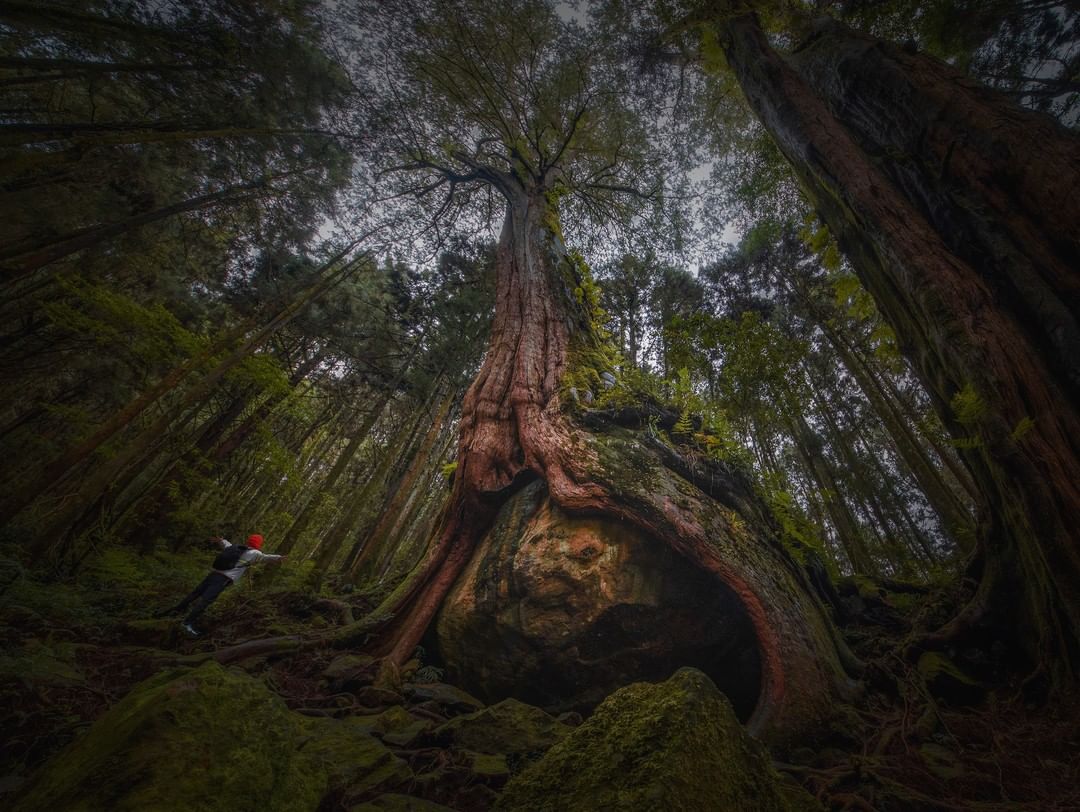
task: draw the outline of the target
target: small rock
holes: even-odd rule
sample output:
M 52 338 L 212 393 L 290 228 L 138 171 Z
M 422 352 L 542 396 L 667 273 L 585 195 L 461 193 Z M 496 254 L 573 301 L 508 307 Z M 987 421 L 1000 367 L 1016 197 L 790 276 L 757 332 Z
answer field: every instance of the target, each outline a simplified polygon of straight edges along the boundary
M 464 762 L 465 766 L 480 779 L 490 784 L 502 785 L 509 777 L 509 768 L 505 755 L 481 753 L 464 750 L 457 754 Z
M 556 718 L 558 722 L 571 727 L 576 727 L 581 725 L 583 721 L 582 715 L 575 711 L 569 711 L 559 714 Z
M 412 724 L 403 728 L 386 734 L 382 737 L 383 743 L 394 748 L 407 749 L 416 744 L 432 727 L 431 723 L 418 720 Z
M 515 755 L 542 753 L 561 740 L 570 732 L 570 728 L 542 710 L 514 699 L 508 699 L 468 715 L 460 716 L 437 728 L 433 734 L 436 740 L 447 743 L 451 747 L 488 754 Z
M 332 682 L 340 682 L 348 680 L 359 672 L 370 669 L 374 662 L 374 658 L 368 655 L 349 654 L 336 657 L 326 668 L 322 674 L 323 678 Z
M 381 738 L 384 744 L 398 748 L 407 748 L 413 745 L 425 734 L 436 726 L 433 721 L 417 717 L 399 705 L 394 705 L 378 715 L 354 717 L 366 729 L 376 736 Z
M 479 710 L 484 706 L 482 702 L 464 691 L 444 683 L 429 683 L 419 684 L 413 683 L 405 686 L 404 691 L 411 701 L 419 703 L 433 701 L 443 708 L 460 713 L 467 713 Z
M 388 689 L 378 687 L 373 685 L 363 687 L 355 691 L 355 695 L 357 703 L 366 707 L 384 707 L 403 704 L 404 699 L 400 694 Z
M 381 795 L 369 802 L 351 808 L 349 812 L 454 812 L 450 808 L 443 805 L 406 795 L 389 793 Z

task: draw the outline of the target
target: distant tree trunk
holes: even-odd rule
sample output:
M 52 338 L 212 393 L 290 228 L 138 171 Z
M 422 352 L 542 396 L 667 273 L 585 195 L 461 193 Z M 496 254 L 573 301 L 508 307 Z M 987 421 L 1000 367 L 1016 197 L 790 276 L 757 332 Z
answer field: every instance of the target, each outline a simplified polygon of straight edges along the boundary
M 844 496 L 843 490 L 837 481 L 830 464 L 822 455 L 821 442 L 800 414 L 791 421 L 791 432 L 799 455 L 810 477 L 816 485 L 819 496 L 836 533 L 839 544 L 844 551 L 853 572 L 860 574 L 879 575 L 878 570 L 866 549 L 861 529 Z
M 331 492 L 366 438 L 369 434 L 407 374 L 417 356 L 422 340 L 421 336 L 409 357 L 402 363 L 393 380 L 386 388 L 373 408 L 369 411 L 362 424 L 355 432 L 311 500 L 307 503 L 285 534 L 279 552 L 284 554 L 292 551 L 323 503 L 323 499 Z
M 826 334 L 845 366 L 852 375 L 884 424 L 898 453 L 954 541 L 962 551 L 971 552 L 973 521 L 970 512 L 959 498 L 948 486 L 907 423 L 867 368 L 864 362 L 840 335 L 826 329 Z
M 288 397 L 291 391 L 322 363 L 328 353 L 324 349 L 315 352 L 293 372 L 290 378 L 290 392 L 278 391 L 267 397 L 245 418 L 224 437 L 218 436 L 214 445 L 207 449 L 206 454 L 211 465 L 222 465 L 236 449 L 240 447 L 255 429 L 266 420 L 273 410 L 277 406 Z
M 428 467 L 427 475 L 420 487 L 415 488 L 410 501 L 415 504 L 411 510 L 407 508 L 409 517 L 401 526 L 394 539 L 398 544 L 386 546 L 372 570 L 379 583 L 383 583 L 391 570 L 402 573 L 407 572 L 417 563 L 431 537 L 438 516 L 442 513 L 449 490 L 436 494 L 431 491 L 441 466 L 446 462 L 456 438 L 455 432 L 447 431 Z
M 172 464 L 149 490 L 137 499 L 135 515 L 123 522 L 128 527 L 120 532 L 131 544 L 141 540 L 143 545 L 149 545 L 166 531 L 172 513 L 178 506 L 178 501 L 186 497 L 172 487 L 183 472 L 197 466 L 212 466 L 219 463 L 212 455 L 222 441 L 222 436 L 249 405 L 254 394 L 249 392 L 244 396 L 235 398 L 229 407 L 221 412 L 203 429 L 194 445 Z M 316 352 L 297 367 L 290 376 L 290 388 L 296 387 L 323 360 L 324 354 Z M 249 417 L 257 416 L 264 405 L 277 403 L 287 395 L 283 393 L 269 396 Z
M 384 448 L 378 466 L 357 494 L 350 496 L 335 522 L 320 541 L 316 551 L 316 563 L 312 576 L 313 583 L 319 584 L 336 558 L 349 534 L 355 530 L 366 509 L 370 508 L 372 500 L 379 494 L 388 477 L 407 452 L 411 439 L 423 423 L 435 395 L 434 387 L 421 407 L 404 419 Z M 366 532 L 361 532 L 345 559 L 343 570 L 349 571 L 361 549 Z
M 11 282 L 22 278 L 54 262 L 148 224 L 169 218 L 182 213 L 200 210 L 227 203 L 232 203 L 254 196 L 258 190 L 267 188 L 268 178 L 237 185 L 215 192 L 197 196 L 173 204 L 137 214 L 120 221 L 93 225 L 68 234 L 58 236 L 29 245 L 22 243 L 5 246 L 0 250 L 0 270 L 4 273 L 4 282 Z
M 353 579 L 374 554 L 381 552 L 383 547 L 392 536 L 393 531 L 402 519 L 407 500 L 412 496 L 418 478 L 428 467 L 432 452 L 439 437 L 443 432 L 454 402 L 459 394 L 449 386 L 427 430 L 407 470 L 398 484 L 392 497 L 386 505 L 378 522 L 363 542 L 359 554 L 350 565 L 349 574 Z
M 727 59 L 749 102 L 795 170 L 807 195 L 839 241 L 931 395 L 941 419 L 964 446 L 963 456 L 984 499 L 983 578 L 974 600 L 957 619 L 928 643 L 950 640 L 992 611 L 1017 631 L 1017 638 L 1056 686 L 1068 683 L 1080 663 L 1080 441 L 1080 326 L 1080 229 L 1080 139 L 1043 116 L 1029 112 L 936 61 L 829 24 L 821 27 L 787 62 L 773 50 L 752 14 L 718 21 L 717 28 Z
M 173 406 L 130 439 L 117 452 L 83 475 L 77 488 L 66 497 L 64 505 L 50 517 L 50 522 L 30 546 L 42 554 L 62 546 L 70 531 L 87 511 L 91 510 L 129 467 L 143 462 L 164 439 L 191 419 L 193 409 L 200 406 L 221 380 L 312 302 L 359 267 L 360 260 L 353 260 L 343 266 L 324 273 L 302 295 L 298 296 L 255 333 L 220 361 L 181 395 Z

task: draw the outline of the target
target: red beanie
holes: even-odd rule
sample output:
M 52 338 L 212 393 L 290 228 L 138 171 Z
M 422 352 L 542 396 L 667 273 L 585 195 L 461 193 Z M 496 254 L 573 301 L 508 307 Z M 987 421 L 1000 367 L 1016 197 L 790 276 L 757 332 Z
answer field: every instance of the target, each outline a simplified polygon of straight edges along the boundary
M 247 540 L 247 546 L 256 549 L 261 549 L 263 542 L 263 536 L 258 534 L 251 534 Z

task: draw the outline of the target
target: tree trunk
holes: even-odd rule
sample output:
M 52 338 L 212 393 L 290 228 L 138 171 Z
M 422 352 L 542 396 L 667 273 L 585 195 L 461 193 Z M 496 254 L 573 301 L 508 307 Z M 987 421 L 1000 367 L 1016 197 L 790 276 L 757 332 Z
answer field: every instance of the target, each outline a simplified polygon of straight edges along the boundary
M 964 446 L 964 458 L 984 498 L 983 579 L 971 605 L 936 640 L 950 639 L 994 608 L 1018 633 L 1017 638 L 1058 686 L 1069 682 L 1080 658 L 1080 418 L 1076 399 L 1080 386 L 1080 278 L 1075 270 L 1080 259 L 1080 196 L 1080 141 L 1045 117 L 1024 111 L 1002 96 L 964 79 L 948 66 L 828 24 L 789 63 L 773 51 L 752 14 L 722 21 L 717 27 L 726 56 L 750 104 L 793 167 L 807 195 L 839 241 L 932 396 L 941 419 Z
M 958 548 L 969 553 L 972 547 L 972 518 L 964 504 L 945 482 L 939 470 L 933 463 L 902 416 L 866 367 L 864 361 L 834 329 L 825 329 L 825 333 L 847 369 L 853 376 L 886 428 L 895 448 Z
M 385 507 L 374 529 L 368 534 L 361 547 L 358 555 L 350 565 L 349 576 L 355 580 L 358 572 L 376 553 L 380 552 L 404 517 L 404 510 L 407 500 L 412 496 L 418 477 L 427 469 L 431 454 L 449 416 L 451 408 L 458 394 L 451 387 L 445 394 L 422 441 L 416 451 L 408 468 L 398 484 L 392 497 Z
M 63 258 L 117 237 L 142 226 L 188 212 L 197 211 L 219 205 L 235 203 L 266 192 L 271 177 L 229 187 L 219 191 L 190 198 L 173 204 L 137 214 L 120 221 L 93 225 L 74 232 L 46 239 L 29 246 L 21 243 L 0 248 L 0 269 L 4 274 L 6 283 L 11 283 Z
M 149 455 L 167 436 L 192 418 L 192 410 L 201 404 L 222 379 L 313 301 L 351 273 L 362 260 L 354 260 L 341 267 L 325 273 L 305 292 L 280 311 L 265 325 L 219 362 L 180 396 L 178 403 L 141 431 L 112 456 L 104 460 L 93 470 L 85 473 L 77 489 L 65 499 L 65 505 L 50 518 L 50 523 L 30 546 L 40 554 L 61 546 L 73 525 L 98 502 L 125 470 L 146 460 Z
M 403 421 L 385 447 L 379 465 L 357 494 L 351 498 L 328 532 L 324 535 L 316 551 L 316 562 L 312 576 L 313 584 L 321 583 L 326 571 L 332 564 L 347 537 L 356 527 L 372 499 L 378 494 L 397 464 L 401 463 L 410 445 L 410 440 L 422 424 L 435 395 L 433 387 L 423 405 Z M 347 571 L 352 569 L 353 564 L 360 552 L 366 533 L 361 532 L 353 547 L 346 556 L 343 569 Z
M 500 188 L 509 203 L 496 255 L 496 307 L 489 352 L 463 403 L 457 466 L 449 505 L 427 557 L 376 611 L 392 617 L 371 642 L 372 649 L 401 664 L 410 656 L 506 500 L 528 482 L 541 477 L 557 509 L 571 515 L 597 515 L 632 524 L 722 583 L 736 595 L 754 627 L 762 665 L 761 696 L 750 722 L 751 728 L 775 740 L 790 737 L 819 724 L 845 684 L 837 642 L 823 606 L 813 594 L 805 574 L 781 546 L 776 527 L 746 481 L 729 471 L 724 475 L 699 473 L 662 443 L 651 443 L 643 431 L 631 442 L 621 432 L 589 431 L 571 422 L 558 397 L 560 382 L 569 364 L 597 365 L 603 357 L 587 304 L 581 301 L 581 272 L 566 253 L 558 232 L 557 212 L 542 188 L 525 188 L 509 179 Z M 370 626 L 343 630 L 342 640 L 361 639 Z

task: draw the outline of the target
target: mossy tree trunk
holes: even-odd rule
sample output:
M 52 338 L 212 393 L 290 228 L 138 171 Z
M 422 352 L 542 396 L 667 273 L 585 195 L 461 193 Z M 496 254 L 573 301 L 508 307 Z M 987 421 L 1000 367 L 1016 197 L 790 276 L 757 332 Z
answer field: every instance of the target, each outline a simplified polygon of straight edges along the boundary
M 983 579 L 972 604 L 936 640 L 949 640 L 994 609 L 1021 630 L 1036 662 L 1060 684 L 1074 675 L 1080 650 L 1080 422 L 1076 401 L 1080 386 L 1080 277 L 1076 271 L 1080 255 L 1080 140 L 1045 117 L 1022 110 L 1002 96 L 969 81 L 944 64 L 826 23 L 788 60 L 773 51 L 752 14 L 718 21 L 717 28 L 726 57 L 750 104 L 793 167 L 807 195 L 839 241 L 935 401 L 935 407 L 957 441 L 981 494 Z
M 494 184 L 507 200 L 507 211 L 497 251 L 496 307 L 488 355 L 463 401 L 457 464 L 451 498 L 425 558 L 375 613 L 393 616 L 370 643 L 372 650 L 399 664 L 408 659 L 504 503 L 521 485 L 540 477 L 546 482 L 552 501 L 569 514 L 601 515 L 633 524 L 717 578 L 738 596 L 753 624 L 760 649 L 763 688 L 751 728 L 778 739 L 818 726 L 847 682 L 833 628 L 801 568 L 782 547 L 775 524 L 747 482 L 733 473 L 697 472 L 670 447 L 641 433 L 641 444 L 624 441 L 574 423 L 560 401 L 560 384 L 569 367 L 603 356 L 580 269 L 568 255 L 560 236 L 556 203 L 543 184 L 530 187 L 507 175 Z

